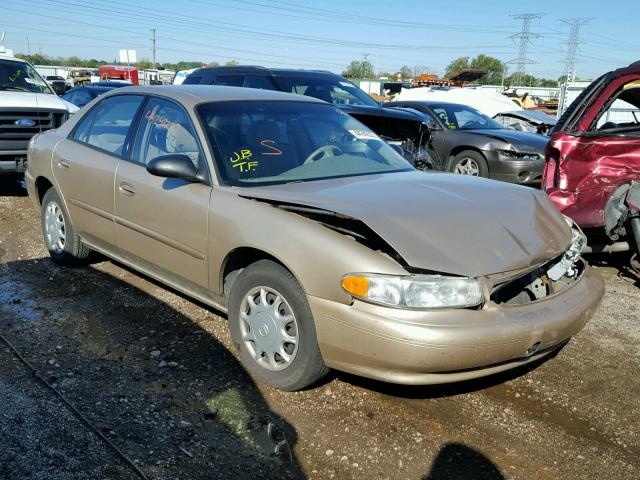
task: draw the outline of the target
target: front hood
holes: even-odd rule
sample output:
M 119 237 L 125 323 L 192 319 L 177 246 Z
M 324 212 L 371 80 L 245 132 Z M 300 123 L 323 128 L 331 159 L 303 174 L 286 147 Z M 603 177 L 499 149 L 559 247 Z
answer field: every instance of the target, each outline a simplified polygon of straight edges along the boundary
M 58 96 L 51 94 L 44 94 L 28 92 L 0 91 L 0 106 L 7 108 L 25 108 L 51 110 L 59 110 L 68 111 L 68 109 L 64 102 Z
M 312 207 L 336 212 L 362 221 L 396 250 L 411 267 L 437 272 L 475 277 L 520 269 L 539 264 L 564 252 L 571 241 L 571 231 L 564 219 L 541 191 L 500 182 L 451 174 L 415 172 L 372 175 L 261 187 L 243 188 L 240 196 Z
M 529 122 L 538 125 L 547 125 L 554 126 L 557 122 L 556 118 L 540 110 L 526 110 L 521 110 L 502 112 L 497 115 L 508 116 L 518 118 Z
M 527 152 L 544 154 L 544 150 L 549 138 L 545 136 L 533 133 L 507 129 L 480 129 L 476 130 L 459 130 L 459 131 L 478 135 L 487 136 L 503 141 L 512 145 L 516 151 L 523 152 Z

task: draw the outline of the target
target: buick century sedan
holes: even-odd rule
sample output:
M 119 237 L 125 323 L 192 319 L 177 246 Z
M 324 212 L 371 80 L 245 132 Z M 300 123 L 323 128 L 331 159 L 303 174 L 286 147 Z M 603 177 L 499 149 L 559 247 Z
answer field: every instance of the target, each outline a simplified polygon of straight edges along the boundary
M 30 196 L 41 214 L 44 240 L 54 262 L 73 266 L 87 260 L 95 250 L 226 313 L 233 342 L 246 369 L 263 382 L 289 391 L 315 384 L 332 368 L 386 381 L 407 384 L 443 383 L 475 378 L 510 369 L 544 357 L 564 345 L 591 318 L 603 295 L 603 282 L 579 255 L 585 238 L 577 227 L 560 214 L 540 191 L 479 178 L 417 171 L 371 130 L 336 107 L 320 100 L 281 92 L 231 87 L 189 86 L 118 88 L 96 99 L 58 129 L 37 135 L 30 143 L 26 178 Z

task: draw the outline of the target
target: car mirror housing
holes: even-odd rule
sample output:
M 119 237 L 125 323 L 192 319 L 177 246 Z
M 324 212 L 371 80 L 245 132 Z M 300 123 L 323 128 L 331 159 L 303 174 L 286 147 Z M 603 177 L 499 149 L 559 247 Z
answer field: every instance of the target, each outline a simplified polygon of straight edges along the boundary
M 170 154 L 157 157 L 149 161 L 147 165 L 147 171 L 153 175 L 161 177 L 182 179 L 192 182 L 202 182 L 205 180 L 203 175 L 198 170 L 193 163 L 190 157 L 184 154 Z

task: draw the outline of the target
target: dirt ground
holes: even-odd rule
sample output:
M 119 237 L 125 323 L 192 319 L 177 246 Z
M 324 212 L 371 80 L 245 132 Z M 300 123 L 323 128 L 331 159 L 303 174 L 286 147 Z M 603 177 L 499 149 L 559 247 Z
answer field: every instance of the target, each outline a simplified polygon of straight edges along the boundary
M 478 381 L 439 387 L 401 387 L 336 373 L 321 385 L 305 392 L 285 393 L 253 382 L 240 366 L 230 345 L 225 316 L 103 258 L 83 268 L 69 269 L 56 266 L 48 258 L 40 233 L 39 217 L 22 191 L 9 183 L 0 183 L 0 332 L 38 372 L 149 479 L 269 478 L 352 479 L 637 479 L 640 466 L 640 279 L 627 269 L 628 255 L 590 258 L 606 281 L 607 293 L 602 305 L 587 327 L 550 360 Z M 0 479 L 133 479 L 142 477 L 18 359 L 6 343 L 0 341 Z

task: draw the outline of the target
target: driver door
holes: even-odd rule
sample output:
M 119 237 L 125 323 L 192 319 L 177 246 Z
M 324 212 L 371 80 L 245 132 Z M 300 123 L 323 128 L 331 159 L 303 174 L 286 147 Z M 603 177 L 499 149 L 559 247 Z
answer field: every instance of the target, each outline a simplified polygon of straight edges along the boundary
M 209 183 L 194 183 L 184 180 L 158 177 L 150 174 L 146 169 L 146 165 L 151 159 L 168 154 L 185 154 L 201 169 L 208 171 L 202 148 L 187 112 L 178 104 L 166 99 L 151 97 L 143 108 L 136 134 L 131 158 L 120 162 L 116 171 L 115 188 L 115 206 L 118 244 L 123 256 L 146 271 L 181 286 L 208 288 L 207 248 L 208 242 L 208 207 L 212 189 Z

